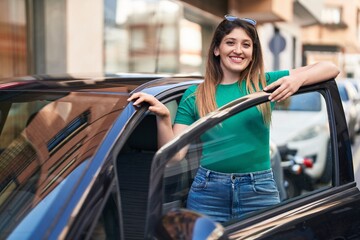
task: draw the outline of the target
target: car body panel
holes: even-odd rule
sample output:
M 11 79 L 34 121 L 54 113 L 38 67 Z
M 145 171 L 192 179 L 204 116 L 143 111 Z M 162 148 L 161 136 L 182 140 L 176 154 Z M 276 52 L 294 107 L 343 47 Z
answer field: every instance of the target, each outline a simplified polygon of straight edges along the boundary
M 360 213 L 359 197 L 360 196 L 353 183 L 338 189 L 330 190 L 313 197 L 306 202 L 302 202 L 292 206 L 289 204 L 288 209 L 277 212 L 272 212 L 272 216 L 266 216 L 269 221 L 262 221 L 266 217 L 260 215 L 247 223 L 248 226 L 230 226 L 226 229 L 229 233 L 229 239 L 246 239 L 250 238 L 259 239 L 291 239 L 302 236 L 306 239 L 327 239 L 334 236 L 340 238 L 346 239 L 352 237 L 359 237 L 360 219 L 354 216 Z M 333 227 L 338 225 L 339 222 L 343 223 L 338 227 Z M 236 230 L 237 228 L 242 230 Z

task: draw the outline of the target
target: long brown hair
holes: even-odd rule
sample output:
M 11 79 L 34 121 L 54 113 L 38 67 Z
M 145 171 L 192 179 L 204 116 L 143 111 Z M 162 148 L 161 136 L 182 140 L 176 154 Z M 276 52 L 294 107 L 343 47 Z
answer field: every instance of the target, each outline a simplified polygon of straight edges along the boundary
M 215 98 L 216 86 L 220 83 L 223 78 L 223 72 L 220 66 L 220 56 L 215 56 L 214 49 L 220 46 L 221 40 L 235 28 L 242 28 L 252 40 L 253 44 L 253 56 L 252 60 L 247 68 L 239 74 L 239 83 L 244 80 L 246 81 L 246 93 L 252 93 L 261 90 L 261 87 L 265 87 L 266 83 L 261 45 L 259 39 L 257 31 L 254 25 L 243 20 L 237 19 L 233 21 L 229 21 L 225 19 L 219 24 L 214 33 L 211 44 L 209 48 L 205 74 L 204 78 L 204 82 L 199 85 L 196 92 L 196 102 L 200 117 L 204 116 L 218 107 Z M 266 124 L 270 124 L 271 118 L 270 103 L 265 103 L 257 107 L 261 112 L 263 116 L 263 119 Z

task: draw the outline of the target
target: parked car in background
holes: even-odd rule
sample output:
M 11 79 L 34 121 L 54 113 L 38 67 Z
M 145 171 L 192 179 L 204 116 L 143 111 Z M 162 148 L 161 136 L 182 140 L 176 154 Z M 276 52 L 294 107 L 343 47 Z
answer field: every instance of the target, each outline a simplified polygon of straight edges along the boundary
M 354 78 L 342 78 L 344 79 L 339 79 L 336 81 L 341 81 L 345 80 L 343 81 L 348 81 L 353 84 L 357 91 L 358 92 L 360 92 L 360 79 Z
M 342 101 L 348 127 L 348 129 L 350 137 L 352 143 L 354 143 L 356 136 L 357 132 L 359 131 L 360 117 L 360 112 L 359 97 L 357 92 L 353 84 L 346 80 L 336 80 L 337 83 L 340 95 Z
M 350 78 L 346 78 L 344 79 L 339 79 L 336 81 L 341 82 L 341 81 L 350 82 L 355 88 L 356 92 L 353 94 L 351 94 L 355 96 L 353 98 L 354 100 L 354 105 L 356 106 L 357 118 L 357 122 L 355 128 L 355 130 L 357 134 L 360 133 L 360 79 Z M 352 92 L 354 92 L 353 90 Z
M 221 127 L 222 122 L 243 111 L 268 101 L 269 93 L 259 92 L 236 100 L 206 116 L 190 126 L 188 130 L 158 150 L 156 145 L 157 135 L 156 119 L 145 104 L 136 108 L 126 100 L 132 92 L 143 91 L 154 95 L 169 108 L 173 116 L 183 92 L 191 85 L 200 83 L 203 79 L 196 77 L 130 75 L 116 75 L 103 78 L 34 79 L 22 80 L 16 79 L 0 84 L 0 113 L 1 117 L 0 154 L 0 239 L 205 239 L 210 235 L 215 239 L 225 238 L 234 239 L 288 239 L 301 236 L 307 239 L 359 238 L 360 193 L 356 186 L 352 169 L 352 156 L 344 113 L 335 80 L 299 89 L 298 94 L 316 92 L 322 93 L 327 103 L 328 121 L 330 135 L 332 183 L 296 197 L 284 200 L 277 205 L 222 224 L 193 211 L 186 210 L 186 200 L 190 185 L 199 164 L 199 152 L 208 143 L 197 141 L 200 136 L 214 127 Z M 175 162 L 170 161 L 185 145 L 189 148 L 185 158 Z M 266 190 L 256 185 L 257 191 L 262 191 L 266 198 Z M 234 144 L 230 144 L 223 152 L 230 151 Z M 252 138 L 243 144 L 251 145 Z M 228 140 L 231 135 L 217 141 Z
M 272 116 L 272 123 L 271 127 L 273 140 L 281 150 L 286 152 L 282 154 L 286 158 L 287 152 L 292 151 L 291 155 L 296 155 L 304 158 L 311 159 L 313 164 L 311 168 L 305 168 L 304 180 L 298 182 L 302 186 L 296 186 L 300 189 L 309 190 L 314 189 L 314 185 L 319 184 L 327 184 L 331 179 L 331 161 L 330 134 L 326 102 L 322 94 L 318 92 L 311 92 L 293 96 L 282 102 L 276 103 Z

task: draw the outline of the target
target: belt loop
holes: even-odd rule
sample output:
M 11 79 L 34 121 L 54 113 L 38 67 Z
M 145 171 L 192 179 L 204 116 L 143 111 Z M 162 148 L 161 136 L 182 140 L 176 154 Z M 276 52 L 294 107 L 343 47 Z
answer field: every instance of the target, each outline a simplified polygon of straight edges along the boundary
M 209 178 L 211 171 L 209 170 L 207 170 L 206 175 L 206 179 L 209 180 Z
M 252 182 L 254 182 L 255 181 L 254 174 L 252 173 L 250 173 L 250 177 Z

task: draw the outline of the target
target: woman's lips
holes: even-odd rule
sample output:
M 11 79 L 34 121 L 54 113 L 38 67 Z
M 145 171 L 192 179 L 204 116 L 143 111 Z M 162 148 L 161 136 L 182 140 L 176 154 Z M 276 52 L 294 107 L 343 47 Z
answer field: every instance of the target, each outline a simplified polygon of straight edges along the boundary
M 231 61 L 237 63 L 241 63 L 244 59 L 245 58 L 237 57 L 232 56 L 231 58 L 230 56 Z

